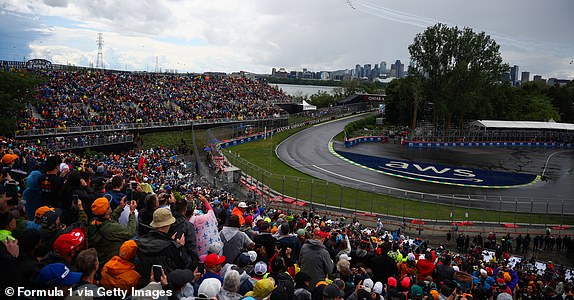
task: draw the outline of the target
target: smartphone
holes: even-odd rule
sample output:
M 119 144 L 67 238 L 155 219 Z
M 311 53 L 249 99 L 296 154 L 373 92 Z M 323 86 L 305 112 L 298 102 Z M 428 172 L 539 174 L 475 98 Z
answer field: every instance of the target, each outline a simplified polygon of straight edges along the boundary
M 72 197 L 72 206 L 74 206 L 74 207 L 78 205 L 78 200 L 79 198 L 77 194 L 73 194 Z
M 163 269 L 161 265 L 154 265 L 152 266 L 154 281 L 157 282 L 161 282 L 161 278 L 163 271 Z
M 199 263 L 197 269 L 198 267 L 198 272 L 203 275 L 205 272 L 205 267 L 204 263 Z
M 133 190 L 131 188 L 127 188 L 126 191 L 126 196 L 125 203 L 130 203 L 133 198 Z
M 137 182 L 135 181 L 130 181 L 131 187 L 133 190 L 137 189 Z

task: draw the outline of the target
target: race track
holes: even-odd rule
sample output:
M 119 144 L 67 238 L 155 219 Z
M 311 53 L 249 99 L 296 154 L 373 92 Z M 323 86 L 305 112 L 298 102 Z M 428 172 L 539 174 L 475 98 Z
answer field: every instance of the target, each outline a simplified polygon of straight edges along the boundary
M 282 161 L 295 168 L 314 177 L 346 186 L 379 193 L 401 196 L 418 192 L 430 194 L 420 197 L 425 200 L 438 198 L 445 204 L 469 205 L 469 197 L 471 207 L 497 209 L 526 212 L 574 213 L 574 150 L 555 148 L 500 148 L 496 147 L 468 148 L 457 147 L 436 149 L 416 149 L 390 143 L 365 143 L 347 148 L 340 142 L 334 142 L 331 151 L 329 145 L 333 137 L 344 129 L 345 125 L 365 116 L 355 116 L 320 124 L 300 132 L 283 141 L 275 150 L 277 155 Z M 446 185 L 412 180 L 381 174 L 362 166 L 344 160 L 334 154 L 335 151 L 341 153 L 346 152 L 375 157 L 397 159 L 418 163 L 437 164 L 502 172 L 540 175 L 546 164 L 546 180 L 535 181 L 529 185 L 511 188 L 493 189 Z

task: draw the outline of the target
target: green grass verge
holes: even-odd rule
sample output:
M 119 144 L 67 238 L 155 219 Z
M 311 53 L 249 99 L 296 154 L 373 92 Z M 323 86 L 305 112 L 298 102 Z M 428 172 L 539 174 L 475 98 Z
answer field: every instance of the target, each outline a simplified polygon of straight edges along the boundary
M 279 192 L 294 198 L 310 201 L 319 205 L 325 204 L 335 206 L 339 206 L 382 214 L 386 214 L 416 218 L 448 220 L 452 210 L 453 220 L 464 221 L 481 221 L 511 223 L 542 224 L 574 224 L 574 216 L 568 216 L 503 212 L 481 209 L 471 209 L 403 199 L 346 187 L 331 183 L 312 177 L 285 164 L 275 156 L 274 150 L 277 145 L 291 135 L 306 128 L 302 127 L 277 134 L 270 139 L 252 142 L 232 147 L 225 150 L 235 154 L 227 156 L 231 163 L 240 168 L 244 172 L 250 175 Z
M 175 148 L 179 146 L 182 140 L 190 147 L 193 145 L 192 136 L 192 129 L 186 129 L 184 130 L 169 131 L 159 132 L 145 133 L 141 135 L 144 142 L 141 148 L 144 149 L 154 148 L 160 146 L 168 148 Z M 206 143 L 206 129 L 195 129 L 194 131 L 197 144 L 198 144 L 198 150 L 202 151 L 201 150 Z

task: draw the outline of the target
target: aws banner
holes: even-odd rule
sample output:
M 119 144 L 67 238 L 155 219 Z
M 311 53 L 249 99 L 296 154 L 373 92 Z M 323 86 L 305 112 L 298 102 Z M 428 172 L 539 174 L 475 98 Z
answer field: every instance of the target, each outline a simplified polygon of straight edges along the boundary
M 402 160 L 370 156 L 341 151 L 335 152 L 354 164 L 366 167 L 374 171 L 388 175 L 403 178 L 441 184 L 487 188 L 509 188 L 527 185 L 532 183 L 538 179 L 536 175 L 530 174 L 512 173 L 469 168 L 465 168 L 435 164 L 421 163 Z

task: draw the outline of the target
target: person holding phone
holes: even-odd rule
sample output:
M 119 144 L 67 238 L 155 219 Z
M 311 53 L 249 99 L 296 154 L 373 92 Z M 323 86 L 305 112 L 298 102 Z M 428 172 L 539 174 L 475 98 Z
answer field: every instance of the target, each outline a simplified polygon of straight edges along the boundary
M 134 212 L 137 206 L 136 202 L 132 200 L 129 205 L 125 202 L 125 198 L 123 198 L 117 208 L 112 212 L 109 200 L 104 197 L 95 200 L 91 206 L 92 214 L 96 217 L 89 223 L 87 232 L 88 234 L 89 247 L 95 247 L 98 253 L 98 258 L 101 265 L 110 260 L 119 250 L 122 244 L 136 235 L 136 226 L 137 224 Z M 127 205 L 130 211 L 129 220 L 128 225 L 123 225 L 117 222 L 120 215 Z
M 153 221 L 149 224 L 153 229 L 143 236 L 137 241 L 138 247 L 138 253 L 139 263 L 137 267 L 138 274 L 150 274 L 153 270 L 153 265 L 161 265 L 165 273 L 169 274 L 172 271 L 176 269 L 183 269 L 187 267 L 186 261 L 182 258 L 186 239 L 185 234 L 178 235 L 177 232 L 172 235 L 168 235 L 170 227 L 176 220 L 169 209 L 165 208 L 159 208 L 153 212 Z M 147 284 L 150 278 L 142 276 L 140 286 Z

